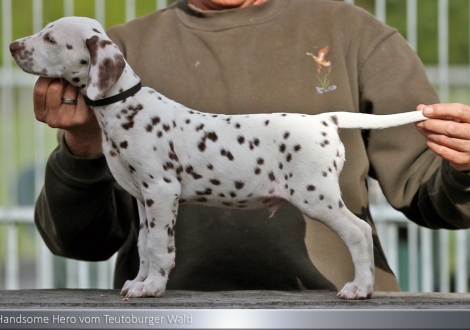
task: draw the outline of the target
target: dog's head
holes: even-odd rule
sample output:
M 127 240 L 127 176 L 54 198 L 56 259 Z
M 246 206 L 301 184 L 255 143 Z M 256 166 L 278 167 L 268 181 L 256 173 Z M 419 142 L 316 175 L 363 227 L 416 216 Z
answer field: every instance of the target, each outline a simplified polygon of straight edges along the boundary
M 104 97 L 109 90 L 119 79 L 126 65 L 124 58 L 116 45 L 109 39 L 100 23 L 93 19 L 81 17 L 65 17 L 49 24 L 41 31 L 35 35 L 17 40 L 10 45 L 10 51 L 19 67 L 25 72 L 41 76 L 65 79 L 75 86 L 84 94 L 93 100 Z

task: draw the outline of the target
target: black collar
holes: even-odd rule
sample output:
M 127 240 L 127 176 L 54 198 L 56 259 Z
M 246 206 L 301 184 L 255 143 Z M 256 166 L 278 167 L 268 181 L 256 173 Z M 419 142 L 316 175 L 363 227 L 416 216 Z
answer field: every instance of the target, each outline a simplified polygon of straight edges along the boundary
M 95 107 L 108 105 L 111 104 L 121 101 L 137 93 L 142 87 L 140 80 L 138 84 L 123 92 L 110 97 L 96 100 L 92 100 L 85 96 L 84 97 L 86 105 Z

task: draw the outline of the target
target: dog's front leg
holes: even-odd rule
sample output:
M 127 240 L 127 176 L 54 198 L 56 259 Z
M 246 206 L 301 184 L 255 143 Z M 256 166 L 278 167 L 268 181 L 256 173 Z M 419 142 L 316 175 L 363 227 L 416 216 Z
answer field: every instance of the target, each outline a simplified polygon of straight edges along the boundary
M 147 238 L 149 230 L 149 222 L 148 222 L 146 210 L 144 202 L 139 201 L 138 204 L 139 217 L 140 221 L 140 226 L 138 238 L 138 250 L 140 259 L 139 270 L 138 274 L 134 280 L 130 280 L 126 281 L 121 291 L 121 295 L 126 295 L 135 283 L 142 282 L 147 278 L 149 269 L 149 258 L 147 248 Z
M 176 178 L 166 178 L 148 187 L 149 193 L 144 194 L 145 200 L 145 208 L 146 218 L 148 222 L 148 228 L 144 228 L 141 233 L 146 230 L 146 249 L 139 246 L 139 253 L 142 251 L 147 254 L 147 258 L 141 256 L 141 261 L 148 260 L 147 264 L 148 270 L 147 276 L 143 282 L 134 282 L 132 286 L 127 293 L 127 297 L 163 297 L 169 274 L 172 267 L 174 267 L 175 252 L 174 237 L 174 230 L 177 214 L 178 204 L 181 188 Z M 145 269 L 142 263 L 140 269 Z

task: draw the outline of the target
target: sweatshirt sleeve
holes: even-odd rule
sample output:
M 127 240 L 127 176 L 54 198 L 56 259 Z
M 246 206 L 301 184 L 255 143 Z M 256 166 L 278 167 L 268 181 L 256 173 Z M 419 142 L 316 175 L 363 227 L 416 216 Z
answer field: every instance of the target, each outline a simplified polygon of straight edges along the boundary
M 112 256 L 124 243 L 129 234 L 134 207 L 132 198 L 116 183 L 108 169 L 103 154 L 95 158 L 79 158 L 70 154 L 63 140 L 51 154 L 46 167 L 45 184 L 38 198 L 35 210 L 35 222 L 39 232 L 52 253 L 60 256 L 82 260 L 93 261 L 105 260 Z
M 430 228 L 460 229 L 470 227 L 470 175 L 453 169 L 447 161 L 441 158 L 427 148 L 426 141 L 413 124 L 399 127 L 365 132 L 367 149 L 370 162 L 370 175 L 378 180 L 385 195 L 392 206 L 401 211 L 411 220 L 420 225 Z M 440 102 L 424 71 L 423 66 L 418 57 L 401 36 L 397 32 L 386 34 L 372 47 L 361 65 L 360 77 L 361 99 L 361 111 L 380 115 L 415 110 L 418 104 L 432 104 Z

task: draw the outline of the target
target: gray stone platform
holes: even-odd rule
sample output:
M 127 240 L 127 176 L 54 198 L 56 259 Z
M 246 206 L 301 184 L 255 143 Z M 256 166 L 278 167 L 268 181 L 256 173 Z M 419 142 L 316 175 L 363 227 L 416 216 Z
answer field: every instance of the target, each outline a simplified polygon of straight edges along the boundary
M 118 290 L 78 289 L 55 289 L 51 290 L 0 290 L 0 309 L 153 309 L 248 309 L 381 309 L 470 309 L 470 294 L 448 293 L 421 293 L 399 292 L 375 292 L 372 299 L 356 301 L 347 301 L 336 297 L 336 292 L 322 291 L 234 291 L 212 292 L 178 291 L 166 291 L 164 298 L 131 298 L 127 299 L 120 295 Z

